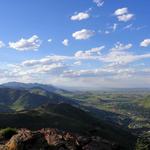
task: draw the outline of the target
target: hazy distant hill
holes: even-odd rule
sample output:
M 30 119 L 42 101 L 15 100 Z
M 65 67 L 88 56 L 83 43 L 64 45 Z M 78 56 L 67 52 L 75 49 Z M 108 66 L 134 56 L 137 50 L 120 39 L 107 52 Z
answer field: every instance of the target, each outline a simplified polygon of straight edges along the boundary
M 27 83 L 13 82 L 10 82 L 2 84 L 1 83 L 0 87 L 4 87 L 18 89 L 23 89 L 21 88 L 26 89 L 37 88 L 35 87 L 40 88 L 41 88 L 50 92 L 60 93 L 63 92 L 68 92 L 68 91 L 61 89 L 52 85 L 45 84 L 33 83 Z
M 40 88 L 39 89 L 37 88 L 35 89 L 33 88 L 29 90 L 9 88 L 0 88 L 0 104 L 2 104 L 6 107 L 4 108 L 12 108 L 16 110 L 30 109 L 35 108 L 42 105 L 47 103 L 51 103 L 55 104 L 63 102 L 73 104 L 77 104 L 77 102 L 73 100 L 60 95 L 52 92 L 49 92 Z

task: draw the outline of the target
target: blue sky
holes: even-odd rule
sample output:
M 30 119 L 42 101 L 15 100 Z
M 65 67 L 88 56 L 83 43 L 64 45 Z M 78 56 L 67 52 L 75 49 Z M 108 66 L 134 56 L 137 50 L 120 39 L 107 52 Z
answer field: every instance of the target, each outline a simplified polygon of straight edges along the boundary
M 28 1 L 24 0 L 6 0 L 0 2 L 0 16 L 1 20 L 0 27 L 0 83 L 12 81 L 29 82 L 37 82 L 57 85 L 60 86 L 68 86 L 94 88 L 96 89 L 106 87 L 110 88 L 115 87 L 150 87 L 150 23 L 149 18 L 150 10 L 149 8 L 150 2 L 145 0 L 144 1 L 138 0 L 134 3 L 130 0 L 57 0 L 32 0 Z

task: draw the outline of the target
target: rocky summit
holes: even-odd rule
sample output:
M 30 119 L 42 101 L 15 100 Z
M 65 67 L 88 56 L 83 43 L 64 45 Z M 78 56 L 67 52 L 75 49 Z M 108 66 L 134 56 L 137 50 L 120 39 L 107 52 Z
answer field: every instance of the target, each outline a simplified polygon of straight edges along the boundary
M 0 145 L 0 150 L 120 150 L 119 145 L 116 144 L 112 142 L 106 140 L 100 137 L 96 136 L 83 136 L 75 134 L 68 132 L 62 131 L 55 129 L 47 128 L 49 129 L 43 129 L 36 131 L 31 131 L 27 129 L 19 129 L 18 132 L 7 141 L 6 141 Z

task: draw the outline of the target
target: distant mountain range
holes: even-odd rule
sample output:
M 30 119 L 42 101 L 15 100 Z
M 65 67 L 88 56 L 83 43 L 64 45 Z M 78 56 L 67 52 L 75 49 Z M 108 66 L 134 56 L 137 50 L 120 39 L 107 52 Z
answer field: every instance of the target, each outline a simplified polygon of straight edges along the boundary
M 35 88 L 41 88 L 47 91 L 52 92 L 58 93 L 61 92 L 70 92 L 65 90 L 64 90 L 60 88 L 56 87 L 52 85 L 45 84 L 33 83 L 27 83 L 13 82 L 10 82 L 2 84 L 1 83 L 0 87 L 4 87 L 18 89 L 29 89 L 37 87 Z
M 6 87 L 1 87 L 0 90 L 0 105 L 1 107 L 5 107 L 5 111 L 7 110 L 9 111 L 13 110 L 17 110 L 32 109 L 40 106 L 44 104 L 51 103 L 51 104 L 66 103 L 74 105 L 77 105 L 78 103 L 78 102 L 70 98 L 65 97 L 53 92 L 50 92 L 50 89 L 49 91 L 41 88 L 42 87 L 37 88 L 39 87 L 32 88 L 34 87 L 27 89 L 28 88 L 22 89 L 24 88 L 19 89 L 19 87 L 14 88 Z M 0 109 L 0 112 L 3 112 L 4 110 L 4 109 Z
M 70 92 L 50 85 L 36 84 L 38 83 L 30 84 L 14 82 L 3 84 L 0 87 L 0 128 L 10 127 L 21 128 L 28 128 L 33 130 L 43 128 L 57 128 L 63 130 L 80 133 L 80 134 L 93 135 L 97 135 L 112 141 L 119 142 L 123 147 L 122 149 L 132 150 L 132 146 L 135 141 L 135 137 L 131 135 L 130 130 L 124 129 L 116 124 L 108 123 L 104 120 L 100 120 L 92 116 L 92 112 L 99 114 L 103 118 L 106 116 L 103 116 L 111 113 L 104 113 L 104 111 L 97 111 L 93 108 L 87 107 L 82 106 L 79 100 L 74 99 L 61 95 L 62 92 L 65 96 L 65 93 L 70 93 Z

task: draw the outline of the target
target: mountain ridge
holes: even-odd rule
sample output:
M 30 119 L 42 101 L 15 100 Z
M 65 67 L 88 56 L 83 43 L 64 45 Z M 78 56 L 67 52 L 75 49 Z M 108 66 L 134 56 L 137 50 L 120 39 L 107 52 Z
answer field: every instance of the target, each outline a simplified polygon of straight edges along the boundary
M 17 89 L 5 87 L 3 89 L 1 86 L 0 91 L 0 104 L 2 104 L 16 110 L 27 109 L 31 108 L 32 109 L 47 103 L 58 103 L 62 102 L 69 103 L 73 105 L 76 105 L 77 103 L 76 101 L 70 98 L 70 99 L 66 97 L 62 96 L 61 95 L 56 93 L 50 92 L 45 91 L 46 94 L 46 95 L 39 94 L 43 92 L 44 92 L 43 89 L 38 89 L 38 91 L 37 91 L 33 91 L 36 90 L 32 88 L 31 90 L 23 89 Z
M 56 93 L 61 92 L 68 92 L 70 91 L 65 90 L 49 84 L 34 83 L 29 83 L 15 82 L 6 82 L 8 83 L 4 83 L 0 85 L 0 87 L 3 87 L 1 88 L 5 87 L 17 89 L 29 89 L 37 87 L 37 88 L 41 88 L 50 92 L 58 92 Z

